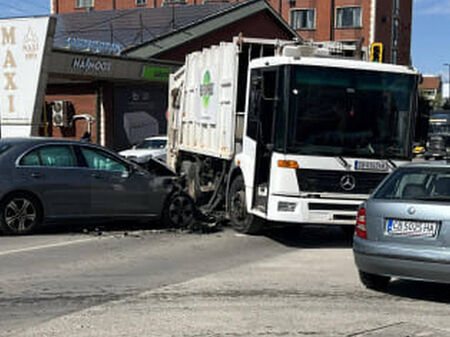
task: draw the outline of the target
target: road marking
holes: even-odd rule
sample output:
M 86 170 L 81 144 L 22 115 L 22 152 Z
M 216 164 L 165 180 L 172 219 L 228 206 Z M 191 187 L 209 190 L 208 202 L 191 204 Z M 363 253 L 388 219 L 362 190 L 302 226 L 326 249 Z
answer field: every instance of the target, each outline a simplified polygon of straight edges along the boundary
M 16 253 L 20 253 L 38 250 L 58 247 L 71 245 L 81 243 L 89 242 L 90 241 L 97 240 L 101 239 L 98 237 L 94 237 L 96 238 L 91 238 L 75 240 L 67 242 L 61 242 L 53 244 L 50 244 L 38 246 L 24 248 L 11 250 L 2 252 L 0 252 L 0 256 L 2 256 Z

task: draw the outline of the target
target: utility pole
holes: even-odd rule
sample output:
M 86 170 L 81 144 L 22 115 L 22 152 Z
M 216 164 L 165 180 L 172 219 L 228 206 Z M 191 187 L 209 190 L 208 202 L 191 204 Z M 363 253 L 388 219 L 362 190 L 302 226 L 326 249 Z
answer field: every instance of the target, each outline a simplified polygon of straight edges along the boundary
M 331 0 L 331 4 L 330 23 L 330 41 L 334 41 L 335 39 L 334 35 L 335 23 L 335 0 Z
M 448 88 L 448 93 L 449 95 L 447 99 L 447 101 L 450 105 L 450 63 L 443 63 L 445 64 L 443 65 L 448 67 L 448 76 L 447 80 Z

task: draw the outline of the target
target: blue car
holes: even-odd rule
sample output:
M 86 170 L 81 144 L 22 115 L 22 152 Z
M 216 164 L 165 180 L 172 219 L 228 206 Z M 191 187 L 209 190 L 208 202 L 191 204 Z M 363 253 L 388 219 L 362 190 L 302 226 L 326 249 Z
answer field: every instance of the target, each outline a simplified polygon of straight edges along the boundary
M 410 164 L 398 169 L 385 179 L 369 199 L 359 209 L 357 217 L 353 247 L 355 261 L 363 284 L 368 288 L 382 290 L 386 288 L 393 277 L 397 278 L 445 283 L 450 283 L 450 162 L 424 162 Z

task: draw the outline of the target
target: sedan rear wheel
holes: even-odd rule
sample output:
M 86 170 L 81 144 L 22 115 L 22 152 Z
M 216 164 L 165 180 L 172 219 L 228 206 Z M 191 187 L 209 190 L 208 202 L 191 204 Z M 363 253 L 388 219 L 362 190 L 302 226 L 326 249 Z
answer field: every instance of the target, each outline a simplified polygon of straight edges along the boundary
M 360 270 L 359 273 L 360 279 L 364 286 L 370 289 L 378 291 L 384 291 L 387 289 L 390 279 L 390 277 L 372 274 L 364 272 Z
M 34 197 L 21 193 L 17 193 L 7 198 L 3 203 L 1 209 L 1 221 L 0 226 L 3 232 L 7 234 L 20 235 L 31 233 L 40 223 L 42 213 L 38 202 Z

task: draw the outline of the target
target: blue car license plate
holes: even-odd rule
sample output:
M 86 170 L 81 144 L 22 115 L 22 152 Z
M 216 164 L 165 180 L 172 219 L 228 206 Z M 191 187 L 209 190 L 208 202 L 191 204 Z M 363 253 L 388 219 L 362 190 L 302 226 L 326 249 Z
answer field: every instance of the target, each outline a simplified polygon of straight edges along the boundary
M 431 238 L 436 236 L 438 228 L 438 222 L 428 221 L 401 220 L 400 220 L 388 219 L 386 222 L 386 233 L 389 235 L 404 236 L 425 237 L 429 237 Z

